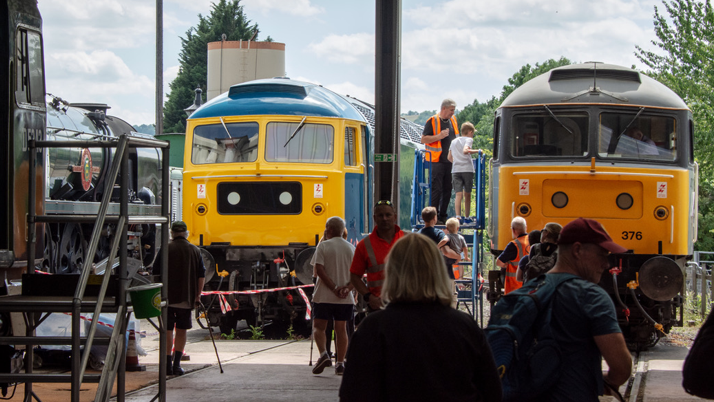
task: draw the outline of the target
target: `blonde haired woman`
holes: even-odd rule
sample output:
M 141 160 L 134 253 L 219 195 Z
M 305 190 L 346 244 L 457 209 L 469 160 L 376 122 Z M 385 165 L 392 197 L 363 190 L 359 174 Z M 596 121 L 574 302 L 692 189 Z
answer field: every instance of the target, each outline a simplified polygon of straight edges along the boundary
M 470 401 L 501 401 L 500 382 L 491 353 L 483 332 L 469 315 L 451 308 L 451 284 L 446 272 L 443 256 L 429 238 L 419 234 L 409 234 L 395 243 L 387 258 L 382 296 L 389 303 L 384 310 L 376 311 L 365 318 L 351 339 L 347 354 L 344 375 L 340 390 L 341 401 Z

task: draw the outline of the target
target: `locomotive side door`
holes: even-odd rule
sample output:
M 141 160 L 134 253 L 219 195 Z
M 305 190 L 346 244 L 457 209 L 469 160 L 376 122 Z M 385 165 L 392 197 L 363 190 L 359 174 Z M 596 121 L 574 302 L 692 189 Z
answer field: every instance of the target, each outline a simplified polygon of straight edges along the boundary
M 39 16 L 35 22 L 32 16 L 23 15 L 22 20 L 33 24 L 18 23 L 15 32 L 15 39 L 11 44 L 11 75 L 8 107 L 12 114 L 8 130 L 11 134 L 4 139 L 7 151 L 3 155 L 3 165 L 7 173 L 6 188 L 8 196 L 1 201 L 3 234 L 1 240 L 3 250 L 8 249 L 14 252 L 14 257 L 17 261 L 16 266 L 24 266 L 23 259 L 27 260 L 27 230 L 26 217 L 28 210 L 29 164 L 28 141 L 32 139 L 41 140 L 45 138 L 46 122 L 45 89 L 43 55 Z M 36 175 L 34 179 L 35 189 L 37 195 L 35 209 L 36 214 L 44 214 L 44 151 L 40 149 L 36 158 Z M 35 257 L 41 256 L 43 251 L 43 232 L 42 225 L 38 224 L 37 230 L 38 252 Z M 2 267 L 6 267 L 9 261 L 3 258 Z

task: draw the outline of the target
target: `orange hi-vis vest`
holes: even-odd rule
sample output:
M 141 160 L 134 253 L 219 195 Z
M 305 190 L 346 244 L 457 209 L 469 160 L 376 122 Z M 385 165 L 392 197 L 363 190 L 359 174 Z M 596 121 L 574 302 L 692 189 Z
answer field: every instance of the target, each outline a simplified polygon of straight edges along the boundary
M 425 148 L 430 156 L 430 162 L 438 162 L 442 151 L 441 140 L 439 140 L 434 142 L 426 144 Z M 431 118 L 431 122 L 433 130 L 433 135 L 436 135 L 441 132 L 441 119 L 438 113 Z M 452 116 L 450 120 L 456 136 L 458 136 L 459 132 L 457 122 L 455 116 Z
M 521 287 L 523 283 L 517 280 L 517 273 L 518 265 L 522 257 L 528 254 L 530 249 L 529 241 L 527 236 L 522 236 L 522 238 L 516 238 L 511 242 L 516 246 L 518 253 L 517 257 L 513 260 L 507 262 L 504 294 L 507 294 Z

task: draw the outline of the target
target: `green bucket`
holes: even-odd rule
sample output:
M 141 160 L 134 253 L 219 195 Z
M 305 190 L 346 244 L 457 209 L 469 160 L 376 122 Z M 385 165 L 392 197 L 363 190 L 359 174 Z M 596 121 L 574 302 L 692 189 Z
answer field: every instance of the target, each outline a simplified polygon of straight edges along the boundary
M 162 282 L 133 287 L 126 290 L 130 295 L 135 317 L 138 319 L 148 318 L 160 316 L 161 312 L 161 292 Z

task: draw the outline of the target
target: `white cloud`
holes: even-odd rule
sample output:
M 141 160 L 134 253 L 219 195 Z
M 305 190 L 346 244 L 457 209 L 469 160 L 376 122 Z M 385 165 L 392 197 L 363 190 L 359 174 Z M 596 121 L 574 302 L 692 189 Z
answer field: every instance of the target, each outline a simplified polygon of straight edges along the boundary
M 420 78 L 416 77 L 409 77 L 403 81 L 402 87 L 402 91 L 429 91 L 429 86 L 425 81 Z
M 107 1 L 78 0 L 70 2 L 53 0 L 39 2 L 39 7 L 46 23 L 44 29 L 45 44 L 47 48 L 57 51 L 103 49 L 126 49 L 137 48 L 143 45 L 155 43 L 155 10 L 154 3 L 135 0 Z
M 142 123 L 150 116 L 153 121 L 154 112 L 153 105 L 155 83 L 153 79 L 134 72 L 126 65 L 122 59 L 112 52 L 104 50 L 89 53 L 83 52 L 74 52 L 54 53 L 46 58 L 46 65 L 51 66 L 47 71 L 47 92 L 57 95 L 70 102 L 92 102 L 105 103 L 112 107 L 110 114 L 123 118 L 133 124 Z M 117 114 L 117 110 L 133 116 L 142 116 L 142 121 L 132 120 L 123 115 Z M 122 108 L 122 105 L 129 105 L 127 109 Z M 142 111 L 141 105 L 146 105 Z
M 169 86 L 172 81 L 176 78 L 178 74 L 180 69 L 180 65 L 175 65 L 165 69 L 163 75 L 163 87 L 164 101 L 168 101 L 168 95 L 171 91 Z
M 341 35 L 329 34 L 321 41 L 317 43 L 310 43 L 307 49 L 321 58 L 325 58 L 331 62 L 349 64 L 360 62 L 364 62 L 368 60 L 373 64 L 374 60 L 375 44 L 375 35 L 366 33 L 354 33 L 356 34 Z
M 168 0 L 168 2 L 164 3 L 164 12 L 166 12 L 167 8 L 172 8 L 172 5 L 177 5 L 179 8 L 195 12 L 196 15 L 200 13 L 204 16 L 209 15 L 212 9 L 212 4 L 218 1 L 216 0 Z M 155 2 L 151 2 L 152 4 Z
M 271 12 L 276 11 L 283 13 L 305 17 L 312 16 L 324 13 L 325 11 L 323 7 L 313 5 L 310 0 L 244 0 L 240 3 L 252 11 L 257 11 L 265 15 Z
M 361 86 L 349 81 L 344 81 L 344 82 L 325 85 L 325 87 L 336 93 L 349 96 L 374 105 L 374 89 Z

